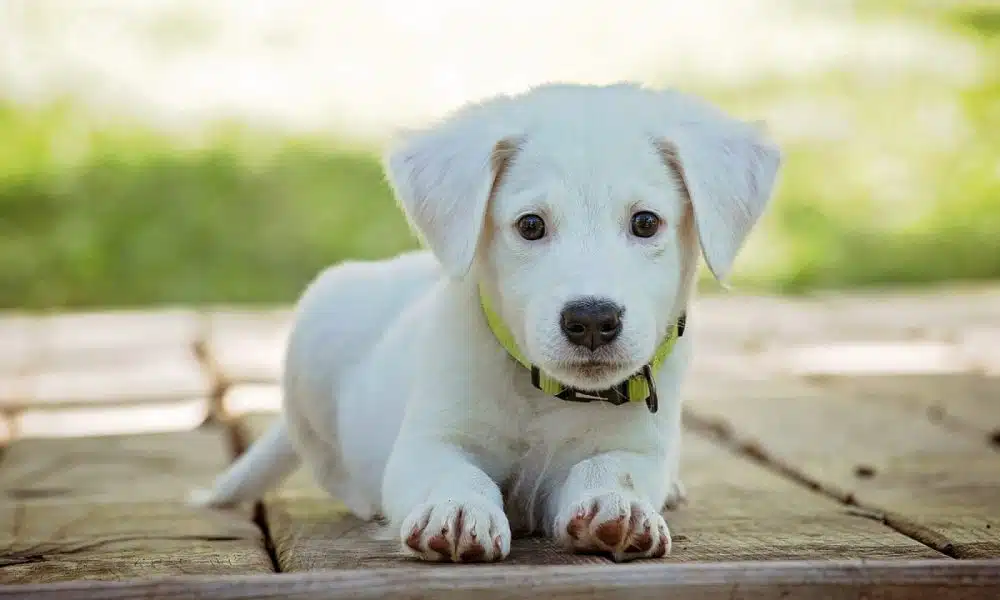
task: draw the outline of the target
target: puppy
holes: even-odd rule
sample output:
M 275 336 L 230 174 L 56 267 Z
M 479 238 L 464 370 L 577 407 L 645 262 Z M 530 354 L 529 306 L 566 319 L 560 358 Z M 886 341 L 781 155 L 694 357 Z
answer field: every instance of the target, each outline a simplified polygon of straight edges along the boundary
M 557 539 L 570 551 L 605 553 L 617 561 L 664 556 L 672 547 L 663 508 L 684 498 L 679 478 L 681 382 L 691 354 L 691 335 L 684 332 L 700 249 L 712 274 L 724 281 L 742 244 L 768 203 L 780 163 L 780 151 L 755 128 L 687 95 L 626 84 L 603 86 L 551 84 L 466 107 L 426 130 L 413 132 L 387 154 L 384 169 L 404 212 L 427 249 L 383 261 L 346 263 L 326 270 L 311 283 L 299 301 L 285 361 L 283 418 L 221 477 L 200 503 L 217 507 L 258 498 L 304 459 L 318 483 L 362 519 L 385 518 L 398 535 L 403 551 L 428 561 L 497 561 L 509 555 L 512 531 L 544 533 Z

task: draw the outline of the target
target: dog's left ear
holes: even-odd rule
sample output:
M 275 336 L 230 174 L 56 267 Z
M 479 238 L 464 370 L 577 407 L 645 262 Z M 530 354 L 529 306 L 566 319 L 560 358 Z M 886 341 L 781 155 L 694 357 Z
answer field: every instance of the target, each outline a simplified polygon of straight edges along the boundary
M 495 124 L 466 116 L 411 134 L 386 154 L 383 163 L 390 184 L 411 226 L 452 277 L 463 277 L 472 265 L 483 228 L 488 203 L 505 170 L 518 148 L 517 138 L 505 135 Z
M 675 172 L 691 201 L 703 255 L 709 268 L 718 281 L 724 281 L 747 237 L 769 202 L 781 159 L 780 148 L 764 137 L 762 125 L 726 119 L 678 124 L 669 133 L 657 140 L 658 149 L 669 167 Z

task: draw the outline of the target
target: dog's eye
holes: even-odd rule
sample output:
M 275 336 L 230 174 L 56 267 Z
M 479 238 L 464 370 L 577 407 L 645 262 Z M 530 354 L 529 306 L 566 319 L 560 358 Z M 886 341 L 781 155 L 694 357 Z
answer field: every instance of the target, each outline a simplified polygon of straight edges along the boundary
M 545 235 L 545 224 L 543 219 L 537 215 L 533 214 L 521 216 L 515 224 L 521 236 L 525 239 L 531 241 L 537 240 L 541 238 Z
M 642 211 L 633 215 L 631 222 L 631 231 L 636 237 L 647 238 L 652 237 L 658 231 L 660 224 L 660 220 L 658 216 L 651 212 L 646 211 Z

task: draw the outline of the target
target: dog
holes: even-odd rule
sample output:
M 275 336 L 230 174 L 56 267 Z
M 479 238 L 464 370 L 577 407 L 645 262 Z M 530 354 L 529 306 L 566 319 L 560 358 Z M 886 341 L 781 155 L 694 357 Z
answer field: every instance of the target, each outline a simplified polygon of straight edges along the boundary
M 572 552 L 604 554 L 619 562 L 668 555 L 672 543 L 663 510 L 685 500 L 679 473 L 682 379 L 692 354 L 691 334 L 685 332 L 700 257 L 724 285 L 736 257 L 769 202 L 781 161 L 780 149 L 755 124 L 736 119 L 695 96 L 628 83 L 601 85 L 552 83 L 468 105 L 426 128 L 408 132 L 382 160 L 389 185 L 423 248 L 384 260 L 342 263 L 317 275 L 298 301 L 284 365 L 282 418 L 197 499 L 201 505 L 221 507 L 259 498 L 304 460 L 318 484 L 362 519 L 387 522 L 404 553 L 429 561 L 474 562 L 504 560 L 510 553 L 512 533 L 547 534 Z

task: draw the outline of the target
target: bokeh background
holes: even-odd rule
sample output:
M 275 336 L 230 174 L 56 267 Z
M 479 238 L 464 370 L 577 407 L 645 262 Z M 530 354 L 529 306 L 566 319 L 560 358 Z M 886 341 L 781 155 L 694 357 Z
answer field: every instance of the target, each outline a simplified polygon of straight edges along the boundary
M 734 281 L 737 288 L 801 293 L 824 288 L 917 284 L 1000 278 L 1000 3 L 993 0 L 705 0 L 696 3 L 659 0 L 461 2 L 457 0 L 215 1 L 0 0 L 0 308 L 21 310 L 207 303 L 290 303 L 320 268 L 348 257 L 381 258 L 416 245 L 381 176 L 379 149 L 396 128 L 419 125 L 466 101 L 555 79 L 598 83 L 628 79 L 700 93 L 743 118 L 764 120 L 787 154 L 777 199 L 740 259 Z

